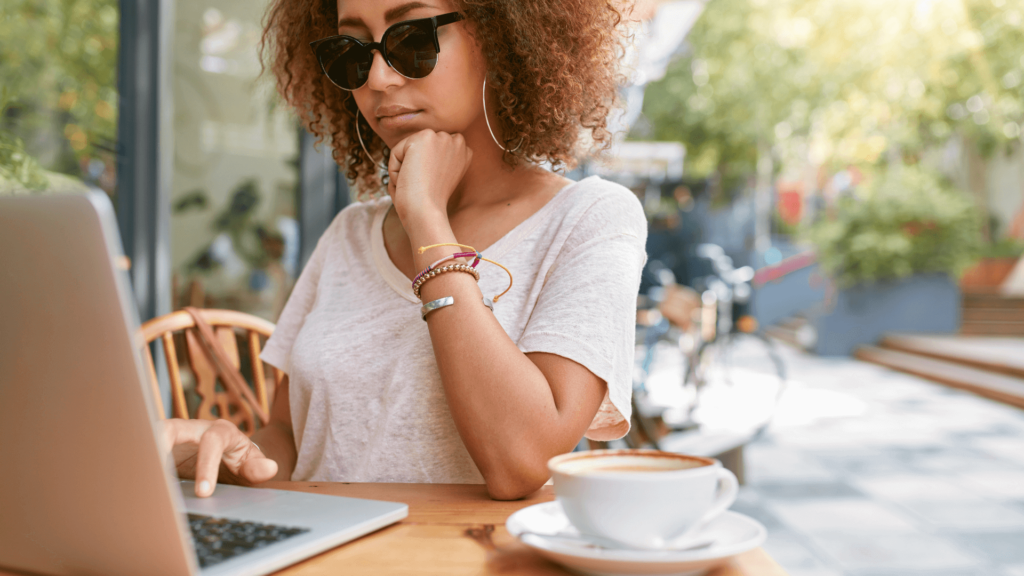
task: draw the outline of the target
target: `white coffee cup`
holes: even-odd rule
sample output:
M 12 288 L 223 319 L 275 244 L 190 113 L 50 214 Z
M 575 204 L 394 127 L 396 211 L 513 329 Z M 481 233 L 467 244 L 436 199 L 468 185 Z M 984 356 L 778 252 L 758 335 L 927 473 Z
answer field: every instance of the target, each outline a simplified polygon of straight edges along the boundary
M 639 549 L 664 549 L 679 545 L 732 505 L 738 495 L 738 480 L 715 459 L 651 450 L 595 450 L 558 456 L 548 461 L 556 496 L 569 520 L 582 534 L 605 538 Z

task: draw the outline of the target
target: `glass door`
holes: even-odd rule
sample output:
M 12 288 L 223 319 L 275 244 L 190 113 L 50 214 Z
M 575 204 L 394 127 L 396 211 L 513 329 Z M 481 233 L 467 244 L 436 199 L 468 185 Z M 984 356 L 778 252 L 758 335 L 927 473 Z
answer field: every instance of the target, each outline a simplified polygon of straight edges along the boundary
M 171 205 L 171 257 L 173 272 L 174 309 L 187 306 L 241 310 L 275 322 L 285 302 L 299 268 L 299 227 L 297 219 L 299 132 L 298 122 L 278 98 L 270 74 L 262 75 L 257 51 L 266 2 L 234 0 L 177 0 L 173 48 L 174 154 Z

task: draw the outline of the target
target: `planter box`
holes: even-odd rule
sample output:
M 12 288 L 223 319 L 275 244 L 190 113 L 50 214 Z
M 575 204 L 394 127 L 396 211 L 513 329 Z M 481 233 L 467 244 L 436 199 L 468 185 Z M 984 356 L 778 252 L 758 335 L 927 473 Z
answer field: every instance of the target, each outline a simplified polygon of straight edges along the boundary
M 886 332 L 943 333 L 957 333 L 961 320 L 961 292 L 956 282 L 946 274 L 919 274 L 902 280 L 861 285 L 836 291 L 834 300 L 825 311 L 812 320 L 817 332 L 817 341 L 814 351 L 820 355 L 851 355 L 858 346 L 876 343 Z
M 752 282 L 753 293 L 751 301 L 751 311 L 760 326 L 770 326 L 821 304 L 825 300 L 827 279 L 816 263 L 814 252 L 804 252 L 786 259 L 776 265 L 764 267 L 757 271 Z
M 965 291 L 993 291 L 999 287 L 1009 275 L 1018 261 L 1016 257 L 1006 258 L 983 258 L 965 271 L 960 281 L 961 288 Z

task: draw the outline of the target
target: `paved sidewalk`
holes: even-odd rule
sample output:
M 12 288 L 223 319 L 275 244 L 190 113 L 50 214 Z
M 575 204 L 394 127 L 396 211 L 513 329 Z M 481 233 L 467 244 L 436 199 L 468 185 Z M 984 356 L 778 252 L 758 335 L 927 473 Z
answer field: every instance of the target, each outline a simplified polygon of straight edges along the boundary
M 793 576 L 1024 576 L 1024 411 L 854 359 L 821 358 L 781 347 L 792 379 L 772 428 L 764 438 L 747 449 L 748 484 L 733 509 L 760 519 L 770 531 L 765 548 Z

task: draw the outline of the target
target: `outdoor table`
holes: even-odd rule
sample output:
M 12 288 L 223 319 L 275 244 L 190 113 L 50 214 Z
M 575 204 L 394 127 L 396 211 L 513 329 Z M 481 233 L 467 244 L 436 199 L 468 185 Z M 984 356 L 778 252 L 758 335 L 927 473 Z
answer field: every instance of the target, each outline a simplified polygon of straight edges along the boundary
M 563 568 L 546 560 L 510 535 L 504 528 L 505 521 L 513 512 L 531 505 L 555 499 L 550 484 L 526 499 L 508 502 L 490 500 L 483 485 L 296 482 L 267 482 L 263 487 L 351 497 L 403 502 L 409 505 L 409 516 L 400 522 L 280 571 L 277 575 L 304 576 L 335 574 L 384 576 L 393 575 L 524 575 L 539 576 L 572 574 Z M 786 576 L 782 568 L 761 549 L 755 549 L 736 558 L 731 564 L 712 571 L 707 576 Z
M 552 487 L 548 485 L 526 499 L 508 502 L 490 500 L 483 485 L 301 482 L 267 482 L 260 487 L 351 497 L 402 502 L 409 505 L 409 516 L 402 521 L 325 552 L 275 573 L 279 576 L 304 576 L 344 574 L 348 576 L 439 575 L 565 576 L 572 573 L 547 561 L 511 536 L 504 528 L 504 523 L 512 513 L 524 507 L 554 499 Z M 741 555 L 728 565 L 714 570 L 707 576 L 787 576 L 781 567 L 759 547 Z M 16 576 L 1 568 L 0 576 Z

